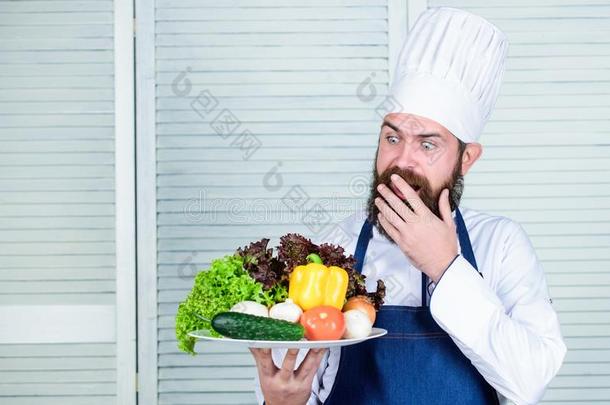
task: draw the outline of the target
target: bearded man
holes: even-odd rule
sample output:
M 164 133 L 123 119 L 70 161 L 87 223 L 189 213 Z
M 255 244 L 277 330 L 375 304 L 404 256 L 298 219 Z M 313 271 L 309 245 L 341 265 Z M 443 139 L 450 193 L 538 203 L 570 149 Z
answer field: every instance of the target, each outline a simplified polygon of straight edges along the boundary
M 502 403 L 535 404 L 540 400 L 548 384 L 560 368 L 566 351 L 556 314 L 551 305 L 544 274 L 531 243 L 521 226 L 508 218 L 486 214 L 460 206 L 465 176 L 482 155 L 482 145 L 477 142 L 495 104 L 504 70 L 508 44 L 504 33 L 487 21 L 471 13 L 449 8 L 428 9 L 417 21 L 403 48 L 390 91 L 393 109 L 383 117 L 377 149 L 371 193 L 366 209 L 347 218 L 339 226 L 350 241 L 343 246 L 356 257 L 356 269 L 367 276 L 367 288 L 374 291 L 377 279 L 383 279 L 388 287 L 384 305 L 379 309 L 375 326 L 389 330 L 387 336 L 351 346 L 312 351 L 251 349 L 258 367 L 257 394 L 260 403 L 274 404 L 447 404 L 482 405 Z

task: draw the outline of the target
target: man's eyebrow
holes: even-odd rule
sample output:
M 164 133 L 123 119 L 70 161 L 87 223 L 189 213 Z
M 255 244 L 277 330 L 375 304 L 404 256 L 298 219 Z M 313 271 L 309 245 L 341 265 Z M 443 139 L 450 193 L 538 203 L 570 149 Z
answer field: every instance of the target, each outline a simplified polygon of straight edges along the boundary
M 381 126 L 383 129 L 383 126 L 387 126 L 391 128 L 392 129 L 397 132 L 402 133 L 402 132 L 397 126 L 390 122 L 386 120 L 384 120 Z
M 430 133 L 424 133 L 416 135 L 417 136 L 421 138 L 438 138 L 442 140 L 444 138 L 438 133 L 432 132 Z M 389 127 L 398 133 L 403 133 L 396 125 L 388 121 L 384 120 L 381 127 L 387 126 Z
M 419 137 L 425 138 L 429 138 L 433 137 L 442 139 L 442 136 L 438 133 L 425 133 L 417 135 Z

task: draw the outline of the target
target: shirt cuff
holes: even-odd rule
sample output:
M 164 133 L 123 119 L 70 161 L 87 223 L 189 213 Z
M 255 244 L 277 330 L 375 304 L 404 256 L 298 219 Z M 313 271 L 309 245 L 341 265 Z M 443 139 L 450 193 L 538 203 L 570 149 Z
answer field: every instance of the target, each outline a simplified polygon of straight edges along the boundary
M 430 308 L 431 313 L 436 322 L 452 337 L 458 340 L 470 348 L 474 348 L 479 340 L 485 338 L 485 330 L 489 327 L 491 318 L 497 315 L 499 310 L 502 311 L 502 304 L 497 296 L 475 269 L 463 256 L 459 255 L 454 260 L 438 282 L 431 297 Z
M 458 253 L 451 261 L 445 269 L 438 281 L 434 284 L 437 285 L 439 284 L 442 279 L 444 275 L 449 269 L 455 261 L 460 255 Z

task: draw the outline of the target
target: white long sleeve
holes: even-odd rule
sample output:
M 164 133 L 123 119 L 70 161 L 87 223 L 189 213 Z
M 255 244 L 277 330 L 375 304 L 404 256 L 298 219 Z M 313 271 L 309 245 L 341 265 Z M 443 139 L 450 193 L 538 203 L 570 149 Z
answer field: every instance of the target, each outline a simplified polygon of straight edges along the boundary
M 489 274 L 489 280 L 480 276 L 465 258 L 459 256 L 444 274 L 433 292 L 431 300 L 431 312 L 435 320 L 450 336 L 463 353 L 468 357 L 479 372 L 500 394 L 518 404 L 535 404 L 542 398 L 545 388 L 560 368 L 567 349 L 562 339 L 556 314 L 552 308 L 543 271 L 527 236 L 520 226 L 511 221 L 508 225 L 502 257 L 497 268 L 483 274 Z

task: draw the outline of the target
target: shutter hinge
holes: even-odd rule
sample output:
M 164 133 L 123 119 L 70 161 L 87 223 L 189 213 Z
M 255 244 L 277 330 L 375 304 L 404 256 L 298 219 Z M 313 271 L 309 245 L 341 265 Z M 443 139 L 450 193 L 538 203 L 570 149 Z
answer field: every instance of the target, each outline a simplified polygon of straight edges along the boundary
M 136 371 L 135 376 L 135 391 L 138 392 L 139 392 L 139 375 Z
M 136 18 L 133 18 L 133 35 L 135 38 L 136 34 L 136 22 L 137 22 Z

